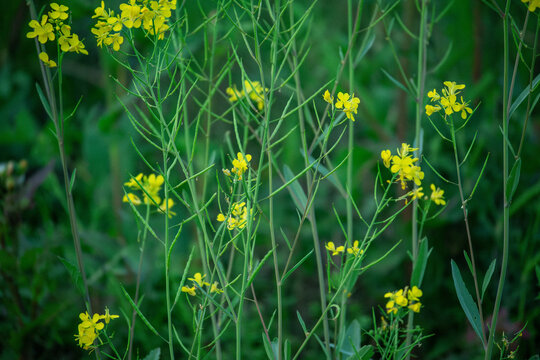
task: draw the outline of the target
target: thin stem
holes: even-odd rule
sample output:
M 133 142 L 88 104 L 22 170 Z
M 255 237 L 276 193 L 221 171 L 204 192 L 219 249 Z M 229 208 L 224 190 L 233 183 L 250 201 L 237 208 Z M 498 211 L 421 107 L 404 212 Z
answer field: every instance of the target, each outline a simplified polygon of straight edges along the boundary
M 509 237 L 509 229 L 510 207 L 506 196 L 508 175 L 508 146 L 507 142 L 508 136 L 508 115 L 509 107 L 508 96 L 509 92 L 508 85 L 508 65 L 509 49 L 508 40 L 509 12 L 510 0 L 507 0 L 503 20 L 503 77 L 503 144 L 503 237 L 503 256 L 496 297 L 492 317 L 492 321 L 489 330 L 489 338 L 487 348 L 485 355 L 485 360 L 491 360 L 496 327 L 506 274 L 508 261 Z
M 421 1 L 421 14 L 419 32 L 417 70 L 418 76 L 417 81 L 415 135 L 415 147 L 417 148 L 415 157 L 421 160 L 422 156 L 421 121 L 422 117 L 426 67 L 427 27 L 427 9 L 426 0 Z M 412 211 L 412 269 L 416 267 L 417 263 L 419 239 L 418 228 L 418 201 L 414 201 Z M 407 325 L 406 348 L 410 346 L 412 339 L 412 329 L 414 325 L 414 312 L 409 311 Z M 410 359 L 410 351 L 407 355 L 407 360 Z M 419 188 L 415 183 L 414 189 Z
M 472 273 L 475 289 L 477 304 L 479 312 L 482 334 L 482 340 L 485 347 L 486 339 L 482 306 L 482 300 L 480 295 L 476 270 L 475 258 L 473 248 L 472 240 L 468 218 L 467 202 L 465 198 L 461 179 L 459 157 L 457 148 L 453 118 L 450 116 L 450 122 L 451 138 L 453 147 L 456 170 L 456 174 L 458 182 L 458 186 L 461 202 L 461 207 L 463 211 L 464 220 L 468 242 L 471 262 L 472 264 Z
M 136 289 L 134 299 L 134 303 L 139 306 L 138 302 L 139 296 L 140 282 L 145 243 L 146 242 L 148 226 L 144 226 L 143 234 L 141 240 L 140 255 L 137 272 Z M 128 360 L 131 360 L 132 355 L 132 351 L 134 332 L 137 312 L 133 308 L 132 317 L 132 321 L 130 329 L 129 337 Z M 145 223 L 148 224 L 150 211 L 150 203 L 148 203 L 146 207 Z

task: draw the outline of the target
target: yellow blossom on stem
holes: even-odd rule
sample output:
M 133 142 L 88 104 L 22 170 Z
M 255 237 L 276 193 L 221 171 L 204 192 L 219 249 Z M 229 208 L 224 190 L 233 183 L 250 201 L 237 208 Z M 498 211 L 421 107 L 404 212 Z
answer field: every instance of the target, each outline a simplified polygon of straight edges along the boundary
M 210 285 L 209 283 L 203 280 L 206 276 L 207 275 L 201 275 L 201 273 L 195 273 L 193 277 L 194 278 L 189 278 L 187 279 L 193 282 L 193 283 L 198 285 L 198 287 L 202 288 L 205 284 L 206 286 Z
M 51 19 L 66 20 L 68 17 L 67 11 L 70 9 L 66 6 L 57 4 L 58 3 L 51 3 L 50 6 L 52 10 L 48 14 Z
M 120 317 L 117 315 L 111 315 L 109 312 L 109 310 L 106 306 L 105 311 L 105 315 L 101 315 L 100 318 L 105 320 L 105 323 L 108 324 L 109 324 L 110 320 L 113 320 Z
M 324 101 L 325 101 L 330 104 L 333 105 L 333 102 L 334 98 L 333 98 L 328 90 L 327 89 L 323 95 L 323 97 Z
M 31 20 L 29 23 L 29 26 L 34 29 L 34 30 L 26 34 L 27 38 L 33 38 L 38 37 L 38 41 L 44 45 L 47 41 L 54 41 L 55 37 L 53 25 L 46 21 L 48 20 L 48 15 L 43 15 L 42 18 L 41 23 L 35 20 Z
M 48 54 L 46 52 L 42 52 L 39 54 L 39 58 L 47 67 L 52 68 L 57 66 L 56 62 L 49 58 Z
M 215 282 L 211 285 L 210 293 L 216 293 L 218 294 L 223 293 L 223 290 L 218 288 L 218 283 L 217 281 Z
M 343 253 L 345 248 L 343 247 L 345 246 L 338 246 L 337 248 L 333 242 L 328 242 L 325 246 L 327 250 L 331 252 L 332 254 L 332 256 L 338 255 L 339 253 Z
M 391 151 L 389 150 L 385 150 L 381 151 L 381 157 L 383 161 L 384 166 L 387 168 L 391 167 L 390 166 L 390 162 L 392 157 Z
M 123 198 L 123 202 L 127 202 L 132 203 L 132 204 L 137 206 L 141 204 L 142 203 L 139 197 L 135 194 L 131 193 L 126 193 Z
M 432 191 L 430 198 L 436 205 L 445 205 L 446 203 L 443 196 L 444 194 L 444 190 L 442 190 L 434 185 L 435 184 L 431 184 L 430 187 Z
M 408 196 L 412 196 L 411 199 L 411 201 L 416 200 L 414 199 L 419 199 L 424 196 L 424 195 L 423 191 L 422 193 L 423 187 L 418 187 L 410 192 L 409 192 Z
M 362 255 L 364 251 L 358 247 L 359 245 L 359 241 L 357 240 L 355 240 L 352 247 L 349 247 L 347 250 L 348 253 L 353 255 L 355 256 Z
M 184 286 L 182 286 L 181 291 L 186 293 L 190 295 L 191 296 L 196 296 L 196 290 L 195 286 L 190 287 Z
M 168 217 L 171 218 L 177 214 L 173 211 L 171 209 L 174 205 L 175 204 L 173 199 L 172 198 L 168 198 L 168 200 L 166 203 L 165 198 L 159 208 L 160 211 L 165 214 L 167 211 L 168 209 Z
M 405 297 L 405 293 L 403 289 L 402 289 L 392 292 L 387 292 L 384 296 L 385 298 L 389 298 L 389 300 L 386 305 L 387 313 L 392 313 L 396 314 L 399 308 L 399 307 L 403 307 L 407 306 L 408 302 L 407 298 Z
M 528 3 L 528 9 L 530 12 L 534 12 L 536 9 L 536 8 L 540 7 L 540 0 L 520 0 L 524 3 Z
M 248 167 L 248 163 L 251 161 L 252 157 L 250 154 L 246 154 L 245 158 L 244 155 L 240 152 L 237 153 L 237 158 L 233 160 L 233 169 L 230 171 L 238 176 L 238 180 L 242 180 L 242 175 L 247 171 Z
M 432 114 L 441 110 L 441 107 L 437 105 L 435 106 L 429 105 L 425 105 L 426 115 L 431 116 Z

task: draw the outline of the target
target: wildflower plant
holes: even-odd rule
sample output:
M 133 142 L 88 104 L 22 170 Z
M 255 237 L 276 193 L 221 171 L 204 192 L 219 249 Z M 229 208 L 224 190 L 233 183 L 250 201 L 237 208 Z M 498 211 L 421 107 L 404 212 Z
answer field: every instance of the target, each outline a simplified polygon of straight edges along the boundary
M 104 0 L 93 10 L 92 47 L 107 54 L 126 74 L 108 79 L 117 87 L 116 100 L 123 113 L 119 121 L 129 121 L 133 129 L 131 146 L 144 170 L 124 181 L 122 201 L 133 217 L 135 236 L 127 242 L 138 250 L 138 264 L 129 270 L 134 274 L 134 288 L 118 287 L 126 305 L 127 341 L 124 354 L 118 353 L 108 328 L 117 315 L 93 313 L 72 194 L 75 172 L 68 171 L 63 139 L 62 58 L 65 52 L 89 53 L 79 36 L 72 32 L 69 7 L 52 2 L 39 19 L 34 12 L 27 37 L 35 39 L 45 81 L 46 97 L 38 86 L 39 95 L 54 124 L 60 152 L 68 210 L 79 270 L 83 282 L 86 311 L 81 313 L 75 341 L 83 350 L 95 350 L 97 358 L 133 359 L 138 353 L 143 328 L 155 336 L 170 358 L 241 358 L 247 356 L 253 327 L 258 326 L 262 348 L 269 359 L 299 359 L 315 353 L 326 359 L 354 358 L 409 359 L 429 335 L 413 321 L 426 308 L 436 306 L 423 299 L 423 279 L 431 251 L 424 227 L 427 222 L 455 204 L 451 184 L 458 189 L 467 235 L 477 305 L 472 306 L 458 267 L 452 260 L 453 279 L 460 302 L 488 355 L 495 325 L 486 333 L 481 301 L 490 278 L 480 292 L 467 209 L 484 172 L 468 190 L 460 172 L 470 154 L 473 143 L 463 157 L 456 136 L 468 124 L 476 110 L 466 95 L 466 85 L 446 80 L 442 87 L 426 91 L 426 49 L 431 29 L 429 1 L 418 2 L 420 34 L 407 33 L 418 42 L 418 70 L 414 78 L 407 75 L 391 39 L 395 5 L 376 4 L 369 22 L 364 24 L 363 1 L 353 13 L 353 1 L 347 1 L 347 44 L 338 58 L 339 67 L 328 82 L 308 91 L 301 79 L 303 61 L 309 55 L 310 17 L 316 2 L 299 12 L 293 1 L 197 3 L 199 15 L 187 10 L 194 5 L 174 0 L 128 0 L 112 10 Z M 387 144 L 366 145 L 358 138 L 370 115 L 366 86 L 359 85 L 354 73 L 371 45 L 376 24 L 385 32 L 402 78 L 398 80 L 385 73 L 415 104 L 414 138 L 401 143 L 393 134 Z M 404 287 L 378 294 L 382 305 L 372 310 L 371 328 L 360 328 L 359 321 L 371 311 L 351 306 L 363 283 L 359 280 L 403 248 L 403 240 L 410 242 L 410 270 Z M 442 176 L 424 146 L 422 121 L 427 119 L 441 138 L 452 145 L 456 176 Z M 308 262 L 314 270 L 314 295 L 309 308 L 309 321 L 304 321 L 303 308 L 290 303 L 292 281 Z M 372 197 L 359 196 L 358 149 L 368 146 L 375 175 L 362 178 L 362 191 L 371 186 Z M 152 309 L 145 298 L 148 267 L 161 270 L 159 296 L 151 296 Z M 410 233 L 396 238 L 393 226 L 410 213 Z M 58 68 L 56 90 L 49 68 Z M 289 328 L 300 325 L 303 336 L 297 337 Z M 58 54 L 47 53 L 44 47 L 54 43 Z M 318 200 L 324 196 L 334 196 L 326 207 Z M 264 300 L 257 294 L 264 282 Z M 104 353 L 107 343 L 114 353 Z M 537 8 L 529 1 L 529 12 Z M 285 154 L 297 161 L 288 163 Z M 298 317 L 285 316 L 294 310 Z M 372 340 L 359 340 L 364 335 Z

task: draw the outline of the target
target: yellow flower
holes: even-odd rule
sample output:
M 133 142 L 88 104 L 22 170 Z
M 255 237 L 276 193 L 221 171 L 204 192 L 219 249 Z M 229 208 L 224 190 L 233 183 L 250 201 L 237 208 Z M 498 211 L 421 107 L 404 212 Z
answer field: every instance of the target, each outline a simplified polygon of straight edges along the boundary
M 391 152 L 390 150 L 385 150 L 381 151 L 381 157 L 383 161 L 384 166 L 387 168 L 391 167 L 390 166 L 390 162 L 392 157 Z
M 55 37 L 53 25 L 47 22 L 48 18 L 48 15 L 43 15 L 42 18 L 41 23 L 35 20 L 31 20 L 29 23 L 29 26 L 34 29 L 34 30 L 26 34 L 27 38 L 33 38 L 38 37 L 38 41 L 44 44 L 48 41 L 54 41 Z
M 69 8 L 68 7 L 63 5 L 59 5 L 56 3 L 51 3 L 50 6 L 52 10 L 48 13 L 50 18 L 52 19 L 65 20 L 69 17 L 68 16 L 67 12 Z
M 244 96 L 244 91 L 238 91 L 235 86 L 234 88 L 228 87 L 226 90 L 226 92 L 229 97 L 229 101 L 234 102 L 238 101 L 240 99 Z
M 168 209 L 168 217 L 171 218 L 177 214 L 173 211 L 171 209 L 174 205 L 175 204 L 172 198 L 168 198 L 168 202 L 166 204 L 165 198 L 159 208 L 160 211 L 165 214 L 167 211 Z
M 210 293 L 223 293 L 223 290 L 218 288 L 218 283 L 217 281 L 215 282 L 211 285 Z
M 124 186 L 130 187 L 132 189 L 141 189 L 141 186 L 138 184 L 142 184 L 143 176 L 144 176 L 143 173 L 139 173 L 136 177 L 132 177 L 128 182 L 124 183 Z
M 434 113 L 439 111 L 440 109 L 441 111 L 441 107 L 437 105 L 435 106 L 429 105 L 425 105 L 426 115 L 430 116 Z
M 534 12 L 538 6 L 539 8 L 540 6 L 540 0 L 520 0 L 524 3 L 529 3 L 528 8 L 528 9 L 530 12 Z
M 431 100 L 432 102 L 434 101 L 438 101 L 440 99 L 440 95 L 437 93 L 436 89 L 432 89 L 434 90 L 428 92 L 428 96 Z
M 46 52 L 42 52 L 39 54 L 39 58 L 47 67 L 52 68 L 57 66 L 56 62 L 49 58 L 48 54 Z
M 423 187 L 418 187 L 410 192 L 409 192 L 408 196 L 412 196 L 411 201 L 416 200 L 414 199 L 419 199 L 424 195 L 423 191 L 422 193 Z
M 141 204 L 142 203 L 139 197 L 136 195 L 132 193 L 126 193 L 123 198 L 123 202 L 127 202 L 132 203 L 132 204 L 137 206 Z
M 190 287 L 184 286 L 183 285 L 181 291 L 187 293 L 191 296 L 196 296 L 196 290 L 195 286 Z
M 234 228 L 243 229 L 247 223 L 247 208 L 244 202 L 236 202 L 231 205 L 231 216 L 227 217 L 221 213 L 217 215 L 217 221 L 222 222 L 227 221 L 227 226 L 228 230 L 233 230 Z M 253 209 L 251 209 L 250 213 L 253 214 Z
M 332 242 L 328 242 L 325 247 L 328 251 L 332 252 L 332 256 L 338 255 L 339 253 L 343 253 L 345 248 L 343 247 L 345 246 L 340 246 L 336 248 L 334 243 Z
M 257 81 L 244 80 L 244 84 L 245 92 L 249 97 L 253 101 L 257 104 L 257 107 L 259 111 L 263 110 L 264 106 L 264 93 L 268 91 L 268 88 L 263 89 L 261 84 Z
M 343 109 L 342 111 L 346 114 L 347 118 L 355 122 L 354 116 L 357 112 L 358 106 L 361 100 L 353 95 L 351 96 L 347 93 L 338 92 L 338 100 L 335 105 L 337 109 Z
M 123 24 L 122 19 L 119 15 L 115 16 L 109 16 L 107 19 L 107 23 L 112 26 L 112 30 L 117 32 L 122 30 Z
M 355 256 L 362 255 L 364 251 L 358 247 L 359 243 L 358 239 L 357 241 L 356 239 L 353 244 L 353 246 L 348 248 L 347 251 L 349 254 L 353 254 Z
M 431 184 L 430 187 L 432 191 L 430 198 L 436 205 L 445 205 L 446 203 L 443 196 L 444 194 L 444 190 L 442 190 L 437 187 L 436 188 L 434 184 Z
M 407 295 L 409 301 L 419 301 L 419 298 L 422 297 L 423 293 L 422 290 L 420 290 L 416 285 L 411 288 L 408 290 Z
M 461 110 L 461 115 L 462 119 L 466 119 L 467 117 L 467 113 L 472 114 L 472 110 L 471 108 L 467 106 L 469 102 L 464 102 L 463 97 L 461 97 L 461 103 L 457 102 L 454 104 L 453 109 L 456 112 L 460 112 Z
M 328 90 L 327 89 L 323 95 L 323 99 L 328 103 L 333 105 L 333 102 L 334 98 L 333 98 Z
M 140 6 L 136 5 L 135 0 L 130 0 L 130 4 L 124 3 L 120 4 L 119 8 L 122 11 L 121 16 L 124 25 L 128 28 L 140 28 L 142 21 L 142 17 L 141 10 Z
M 100 318 L 105 320 L 105 323 L 108 324 L 109 324 L 110 320 L 113 320 L 120 317 L 117 315 L 111 315 L 109 312 L 109 310 L 106 306 L 105 311 L 105 315 L 100 315 Z
M 407 298 L 405 296 L 404 291 L 405 290 L 401 289 L 393 292 L 387 292 L 384 296 L 385 298 L 389 298 L 389 300 L 386 305 L 387 313 L 392 313 L 396 314 L 399 308 L 399 307 L 403 307 L 407 306 L 408 302 Z
M 417 313 L 419 312 L 421 307 L 421 303 L 420 302 L 416 302 L 411 304 L 408 306 L 408 308 Z
M 189 278 L 187 279 L 193 281 L 194 285 L 197 284 L 201 289 L 205 284 L 206 286 L 210 285 L 209 283 L 203 280 L 204 279 L 206 275 L 201 275 L 201 273 L 195 273 L 193 278 Z
M 456 82 L 446 81 L 443 83 L 446 87 L 446 89 L 443 89 L 443 94 L 446 96 L 452 95 L 456 95 L 460 93 L 459 89 L 460 90 L 465 88 L 465 85 L 463 84 L 456 84 Z
M 248 167 L 248 163 L 251 161 L 252 157 L 250 154 L 246 154 L 245 158 L 242 153 L 238 151 L 237 155 L 237 159 L 234 159 L 232 163 L 233 163 L 233 169 L 230 171 L 238 176 L 238 180 L 242 180 L 242 175 L 247 171 Z

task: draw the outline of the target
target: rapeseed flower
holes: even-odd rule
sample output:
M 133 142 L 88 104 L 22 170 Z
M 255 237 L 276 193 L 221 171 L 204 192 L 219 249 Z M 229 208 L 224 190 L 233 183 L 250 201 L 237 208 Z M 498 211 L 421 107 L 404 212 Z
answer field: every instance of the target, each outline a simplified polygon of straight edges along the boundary
M 416 188 L 410 192 L 409 192 L 408 196 L 411 196 L 411 201 L 422 198 L 424 195 L 423 191 L 422 193 L 423 187 L 418 187 Z
M 355 121 L 353 114 L 357 114 L 358 106 L 361 100 L 353 95 L 352 96 L 347 93 L 338 92 L 338 99 L 335 104 L 336 109 L 341 109 L 345 113 L 347 118 L 353 121 Z
M 42 19 L 40 24 L 37 20 L 32 20 L 29 22 L 29 26 L 34 29 L 34 30 L 26 34 L 27 38 L 33 38 L 38 37 L 38 41 L 44 45 L 47 41 L 52 41 L 55 39 L 54 28 L 52 24 L 48 22 L 48 16 L 43 14 Z
M 47 67 L 52 68 L 57 66 L 56 62 L 53 60 L 51 60 L 46 52 L 42 52 L 39 54 L 39 58 Z
M 520 0 L 524 3 L 528 3 L 528 9 L 530 12 L 534 12 L 536 9 L 536 8 L 540 7 L 540 0 Z
M 355 256 L 362 255 L 364 251 L 365 250 L 360 249 L 359 246 L 359 241 L 357 240 L 355 240 L 352 247 L 347 248 L 347 252 Z
M 333 106 L 333 102 L 334 98 L 333 98 L 328 90 L 327 89 L 323 95 L 324 102 L 325 101 Z
M 331 252 L 332 254 L 330 255 L 334 256 L 344 252 L 345 248 L 344 246 L 338 246 L 337 248 L 333 242 L 328 242 L 325 246 L 327 250 Z
M 235 174 L 237 180 L 242 180 L 243 176 L 243 175 L 248 169 L 248 163 L 251 161 L 252 157 L 250 154 L 246 154 L 245 156 L 240 152 L 237 153 L 237 158 L 232 160 L 233 167 L 231 170 L 225 169 L 223 169 L 223 173 L 228 176 Z
M 434 113 L 444 109 L 445 115 L 446 116 L 452 115 L 454 113 L 461 113 L 461 117 L 466 120 L 467 116 L 467 113 L 472 114 L 472 109 L 468 106 L 469 102 L 464 101 L 462 96 L 460 96 L 461 102 L 457 101 L 457 95 L 461 93 L 461 90 L 465 88 L 465 84 L 458 84 L 452 81 L 446 81 L 443 83 L 445 87 L 442 90 L 442 95 L 438 94 L 436 89 L 429 91 L 427 95 L 432 103 L 434 102 L 438 104 L 433 105 L 427 104 L 425 107 L 426 114 L 430 116 Z
M 70 9 L 66 6 L 57 4 L 58 3 L 51 3 L 50 6 L 52 10 L 48 14 L 50 18 L 55 20 L 57 19 L 62 21 L 67 19 L 68 17 L 67 11 Z
M 105 309 L 105 315 L 100 315 L 95 313 L 91 318 L 88 312 L 80 313 L 79 317 L 81 322 L 78 326 L 78 334 L 75 335 L 75 339 L 80 347 L 86 350 L 91 348 L 96 338 L 98 337 L 99 333 L 105 326 L 100 320 L 104 320 L 107 325 L 110 321 L 119 317 L 118 315 L 111 315 L 108 308 Z
M 260 82 L 248 80 L 244 80 L 244 89 L 240 91 L 235 86 L 226 88 L 226 92 L 229 97 L 229 101 L 234 102 L 238 101 L 245 97 L 249 97 L 250 101 L 254 103 L 259 111 L 263 111 L 265 103 L 264 94 L 268 92 L 268 88 L 263 88 Z
M 219 293 L 217 294 L 223 293 L 223 290 L 218 288 L 218 283 L 217 281 L 212 284 L 210 289 L 210 293 Z
M 390 166 L 390 162 L 392 157 L 391 151 L 389 150 L 385 150 L 381 151 L 381 157 L 383 161 L 384 166 L 387 168 L 391 167 Z
M 384 296 L 385 298 L 389 298 L 389 300 L 386 305 L 387 314 L 388 313 L 392 313 L 396 314 L 400 307 L 404 307 L 408 305 L 408 300 L 405 295 L 405 291 L 402 289 L 392 292 L 387 292 Z
M 186 293 L 190 295 L 191 296 L 196 296 L 196 290 L 195 286 L 190 287 L 184 286 L 183 285 L 181 291 Z
M 105 315 L 101 315 L 100 318 L 105 320 L 105 323 L 108 324 L 109 324 L 110 320 L 113 320 L 120 317 L 117 315 L 111 315 L 109 312 L 109 310 L 106 306 L 105 311 Z
M 407 290 L 407 298 L 409 302 L 408 308 L 415 312 L 419 312 L 421 307 L 421 303 L 419 299 L 423 294 L 422 290 L 420 290 L 417 286 L 413 286 L 412 289 Z
M 236 202 L 231 205 L 231 215 L 226 217 L 224 214 L 220 213 L 217 217 L 217 221 L 222 222 L 227 221 L 227 226 L 228 230 L 233 230 L 234 228 L 243 229 L 247 223 L 247 207 L 245 206 L 245 202 Z M 251 215 L 253 211 L 251 208 Z
M 168 217 L 171 218 L 177 214 L 173 211 L 171 209 L 174 205 L 175 203 L 173 199 L 169 198 L 168 199 L 167 203 L 164 198 L 163 201 L 159 208 L 160 211 L 165 214 L 168 210 Z
M 444 190 L 442 190 L 434 185 L 435 184 L 431 184 L 430 187 L 432 191 L 430 198 L 436 205 L 445 205 L 446 203 L 443 196 L 444 194 Z
M 207 275 L 200 275 L 202 274 L 198 272 L 194 274 L 193 278 L 188 278 L 188 280 L 192 281 L 194 286 L 195 284 L 200 288 L 201 288 L 206 285 L 206 286 L 210 285 L 209 283 L 203 280 L 206 276 Z

